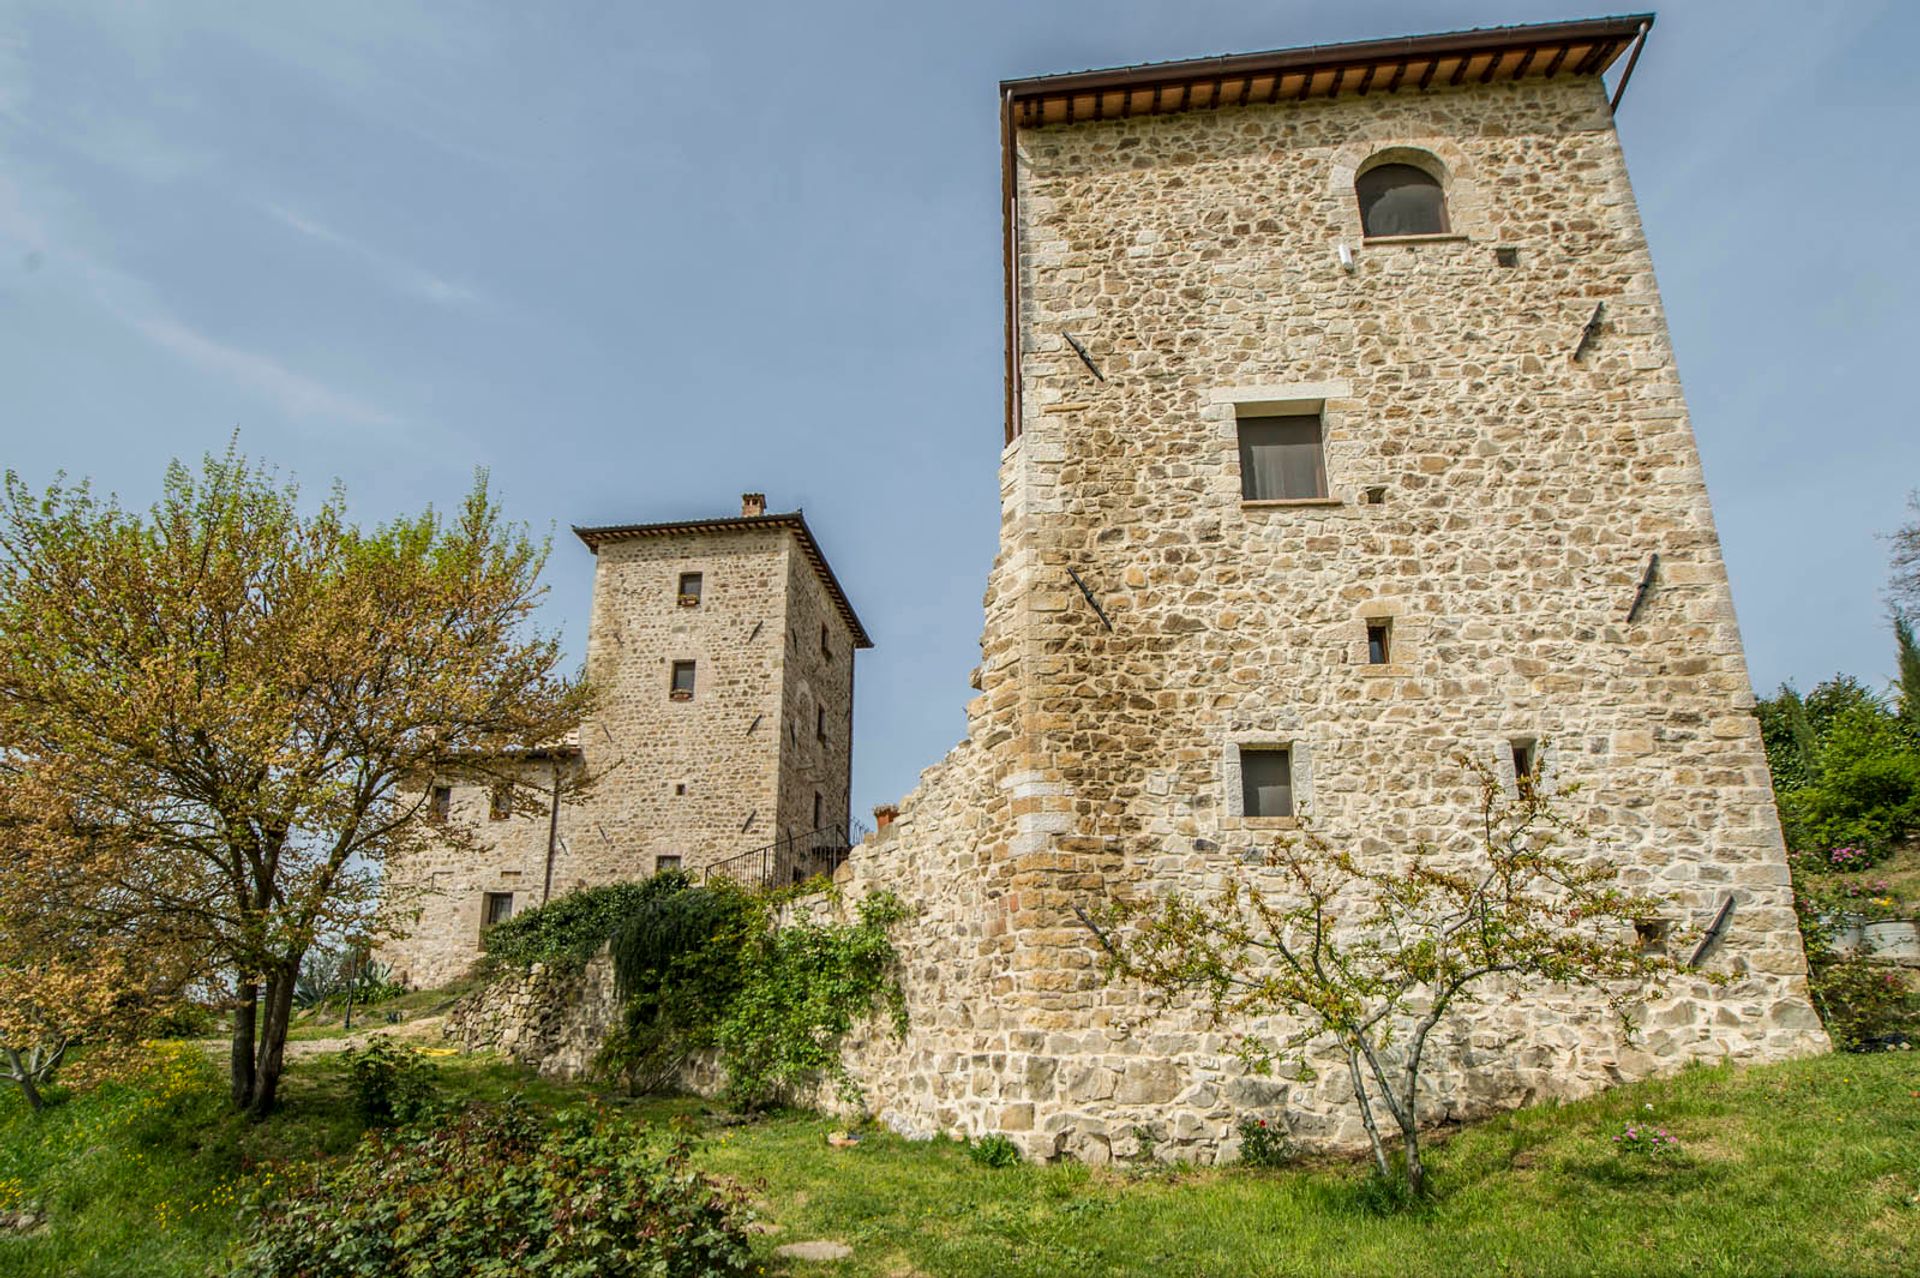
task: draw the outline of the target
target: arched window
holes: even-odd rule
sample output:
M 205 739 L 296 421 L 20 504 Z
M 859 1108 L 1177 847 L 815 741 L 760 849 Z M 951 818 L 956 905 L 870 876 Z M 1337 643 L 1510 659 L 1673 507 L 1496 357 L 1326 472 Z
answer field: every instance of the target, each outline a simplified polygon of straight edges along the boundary
M 1357 177 L 1356 188 L 1365 234 L 1373 237 L 1446 233 L 1449 229 L 1444 192 L 1438 180 L 1420 168 L 1404 163 L 1385 163 L 1368 169 Z

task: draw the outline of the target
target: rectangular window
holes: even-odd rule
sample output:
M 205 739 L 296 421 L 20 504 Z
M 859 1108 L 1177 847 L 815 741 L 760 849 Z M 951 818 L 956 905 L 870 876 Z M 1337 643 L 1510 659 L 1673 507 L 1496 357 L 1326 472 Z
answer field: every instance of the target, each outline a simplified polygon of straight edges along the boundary
M 512 815 L 512 788 L 510 784 L 502 783 L 494 785 L 490 794 L 489 817 L 493 820 L 505 820 Z
M 1290 817 L 1294 815 L 1291 751 L 1285 748 L 1264 748 L 1242 747 L 1240 754 L 1244 815 L 1250 817 Z
M 813 799 L 813 828 L 817 830 L 824 827 L 824 801 L 822 795 L 816 792 Z
M 703 578 L 701 572 L 682 573 L 679 578 L 678 593 L 678 604 L 682 607 L 698 607 L 701 601 Z
M 451 816 L 452 786 L 445 784 L 436 784 L 431 787 L 429 797 L 429 813 L 432 820 L 445 821 Z
M 1387 664 L 1391 661 L 1391 621 L 1386 618 L 1367 622 L 1368 664 L 1382 665 Z
M 505 921 L 512 916 L 513 893 L 483 893 L 483 905 L 482 926 L 483 930 Z
M 820 631 L 820 645 L 822 656 L 830 660 L 832 655 L 830 643 L 829 628 L 823 624 Z
M 682 857 L 677 854 L 665 854 L 655 856 L 655 873 L 674 871 L 679 871 L 682 867 Z
M 696 665 L 695 661 L 675 661 L 672 666 L 670 698 L 677 701 L 690 701 L 694 698 Z
M 1531 739 L 1518 739 L 1511 742 L 1511 755 L 1517 792 L 1523 796 L 1532 796 L 1537 780 L 1537 752 L 1535 742 Z
M 1320 415 L 1269 416 L 1239 418 L 1239 447 L 1243 497 L 1247 500 L 1296 500 L 1324 498 L 1328 495 Z
M 823 707 L 816 707 L 816 739 L 823 743 L 827 741 L 827 731 L 826 712 Z

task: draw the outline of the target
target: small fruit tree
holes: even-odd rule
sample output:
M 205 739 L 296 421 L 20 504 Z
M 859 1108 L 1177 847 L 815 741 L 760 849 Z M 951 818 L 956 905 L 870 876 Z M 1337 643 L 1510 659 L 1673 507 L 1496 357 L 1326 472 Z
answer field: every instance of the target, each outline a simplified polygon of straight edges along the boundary
M 1330 1037 L 1343 1053 L 1378 1173 L 1393 1175 L 1376 1110 L 1383 1106 L 1399 1131 L 1406 1186 L 1417 1194 L 1424 1188 L 1418 1103 L 1431 1033 L 1450 1013 L 1481 996 L 1497 977 L 1595 988 L 1631 1029 L 1628 1006 L 1677 965 L 1640 943 L 1640 926 L 1653 925 L 1659 903 L 1621 889 L 1609 861 L 1573 851 L 1587 833 L 1556 810 L 1574 787 L 1548 789 L 1537 774 L 1507 788 L 1487 767 L 1463 758 L 1480 787 L 1479 828 L 1471 853 L 1443 858 L 1430 846 L 1389 858 L 1337 849 L 1313 828 L 1279 839 L 1259 862 L 1243 865 L 1211 896 L 1111 902 L 1089 920 L 1107 952 L 1110 976 L 1143 983 L 1161 1004 L 1196 995 L 1215 1026 L 1280 1016 L 1298 1024 L 1297 1032 L 1278 1040 L 1252 1030 L 1242 1033 L 1240 1053 L 1254 1069 L 1265 1070 L 1277 1056 Z

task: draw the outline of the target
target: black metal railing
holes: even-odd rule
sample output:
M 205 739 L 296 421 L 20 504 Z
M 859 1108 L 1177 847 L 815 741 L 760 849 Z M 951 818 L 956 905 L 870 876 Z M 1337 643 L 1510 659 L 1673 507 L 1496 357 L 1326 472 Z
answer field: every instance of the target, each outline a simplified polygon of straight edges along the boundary
M 862 823 L 855 821 L 790 836 L 710 864 L 701 871 L 703 882 L 722 875 L 757 888 L 781 888 L 798 884 L 820 875 L 832 875 L 870 831 Z

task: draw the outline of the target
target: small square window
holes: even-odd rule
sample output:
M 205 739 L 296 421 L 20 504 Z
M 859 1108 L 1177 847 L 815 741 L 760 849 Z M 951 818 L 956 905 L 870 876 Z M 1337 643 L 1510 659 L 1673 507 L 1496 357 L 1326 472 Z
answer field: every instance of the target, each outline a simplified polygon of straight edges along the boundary
M 504 892 L 483 893 L 482 927 L 483 931 L 510 918 L 513 911 L 513 894 Z
M 1302 500 L 1327 497 L 1328 491 L 1323 446 L 1323 423 L 1319 414 L 1243 418 L 1237 423 L 1243 499 L 1248 500 Z
M 1252 817 L 1292 817 L 1294 809 L 1291 751 L 1286 748 L 1265 748 L 1243 747 L 1240 752 L 1244 816 Z
M 1672 927 L 1671 920 L 1656 918 L 1637 919 L 1634 924 L 1638 947 L 1643 953 L 1665 953 Z
M 688 792 L 688 785 L 682 781 L 674 784 L 674 792 L 676 796 L 684 797 Z
M 1366 626 L 1369 664 L 1380 665 L 1390 664 L 1391 658 L 1391 619 L 1376 619 L 1368 622 Z
M 682 867 L 682 857 L 677 854 L 664 854 L 655 856 L 655 873 L 679 871 Z
M 451 816 L 452 788 L 449 784 L 436 784 L 431 787 L 429 797 L 429 816 L 436 821 L 445 821 Z
M 677 603 L 682 607 L 699 607 L 702 597 L 703 575 L 697 572 L 682 573 L 679 578 Z
M 494 786 L 491 791 L 489 805 L 489 817 L 493 820 L 504 820 L 512 815 L 512 788 L 510 784 L 502 783 Z
M 696 662 L 692 661 L 674 661 L 672 666 L 670 698 L 677 701 L 689 701 L 693 699 L 695 690 Z
M 1496 246 L 1495 252 L 1498 265 L 1504 268 L 1513 268 L 1519 265 L 1519 248 L 1512 246 Z

